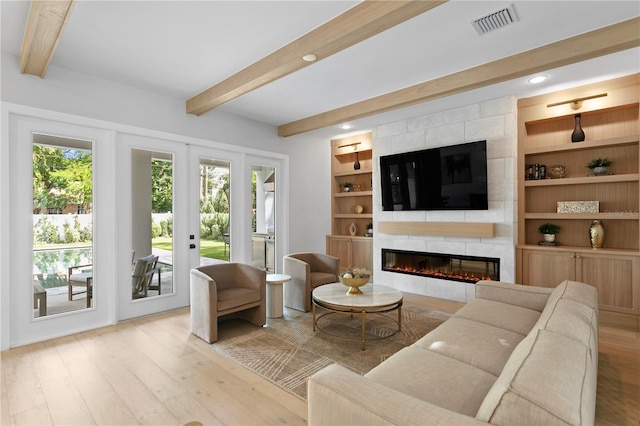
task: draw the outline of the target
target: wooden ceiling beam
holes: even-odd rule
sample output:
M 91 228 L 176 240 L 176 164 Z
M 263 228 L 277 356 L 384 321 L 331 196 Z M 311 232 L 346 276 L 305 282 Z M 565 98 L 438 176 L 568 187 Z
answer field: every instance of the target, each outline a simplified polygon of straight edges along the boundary
M 20 54 L 20 72 L 44 78 L 76 0 L 32 0 Z
M 438 1 L 415 0 L 411 1 L 387 1 L 367 0 L 362 2 L 340 15 L 212 87 L 186 101 L 186 113 L 199 115 L 289 74 L 312 64 L 314 62 L 305 62 L 301 57 L 307 54 L 313 54 L 317 56 L 316 62 L 334 54 L 446 2 L 448 0 Z
M 640 46 L 640 18 L 634 18 L 629 20 L 603 28 L 488 63 L 355 103 L 279 126 L 278 131 L 279 136 L 291 136 L 404 107 L 483 87 L 536 73 Z

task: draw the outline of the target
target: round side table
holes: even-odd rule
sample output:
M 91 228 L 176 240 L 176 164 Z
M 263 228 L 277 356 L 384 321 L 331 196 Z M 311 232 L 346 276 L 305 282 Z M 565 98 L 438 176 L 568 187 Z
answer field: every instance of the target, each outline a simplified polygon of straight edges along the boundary
M 268 318 L 279 318 L 283 316 L 283 283 L 291 280 L 291 276 L 284 274 L 266 274 L 266 281 L 267 285 L 266 292 L 267 301 L 266 308 Z

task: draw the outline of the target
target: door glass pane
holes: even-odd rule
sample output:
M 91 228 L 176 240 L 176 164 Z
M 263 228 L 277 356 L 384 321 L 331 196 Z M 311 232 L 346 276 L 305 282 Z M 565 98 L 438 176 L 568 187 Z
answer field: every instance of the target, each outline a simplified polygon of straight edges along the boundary
M 231 248 L 230 221 L 230 162 L 200 158 L 200 189 L 199 193 L 200 201 L 200 265 L 212 264 L 222 261 L 229 261 Z
M 252 165 L 252 179 L 251 179 L 252 191 L 252 264 L 271 273 L 275 273 L 275 168 L 269 166 L 255 165 Z
M 91 142 L 36 134 L 33 138 L 33 260 L 32 264 L 33 280 L 33 318 L 42 317 L 89 308 L 94 304 L 93 277 L 92 201 L 93 197 Z
M 173 154 L 137 149 L 132 149 L 132 233 L 131 266 L 132 299 L 144 299 L 174 293 L 173 268 Z

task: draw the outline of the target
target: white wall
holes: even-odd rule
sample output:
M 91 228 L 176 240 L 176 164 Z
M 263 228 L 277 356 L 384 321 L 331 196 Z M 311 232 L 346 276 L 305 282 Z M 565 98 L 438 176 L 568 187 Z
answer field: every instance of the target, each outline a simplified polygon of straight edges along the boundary
M 381 271 L 381 248 L 388 248 L 404 250 L 495 257 L 501 260 L 500 281 L 513 282 L 515 275 L 515 249 L 517 225 L 516 210 L 517 197 L 516 158 L 517 149 L 516 98 L 510 96 L 437 111 L 425 115 L 378 126 L 374 132 L 374 182 L 380 182 L 379 171 L 379 157 L 384 155 L 483 140 L 487 141 L 487 163 L 489 206 L 488 211 L 382 211 L 380 185 L 374 185 L 374 274 L 376 282 L 386 284 L 403 291 L 464 302 L 474 297 L 474 285 L 444 280 Z M 427 236 L 382 234 L 376 231 L 379 221 L 445 222 L 488 222 L 496 224 L 496 237 L 490 238 Z
M 199 117 L 185 113 L 186 99 L 173 98 L 80 73 L 76 71 L 51 65 L 45 79 L 19 73 L 19 61 L 17 57 L 3 52 L 1 64 L 2 68 L 1 95 L 2 101 L 30 106 L 149 129 L 274 152 L 284 152 L 283 138 L 277 136 L 277 130 L 274 126 L 213 110 Z
M 288 137 L 286 141 L 290 162 L 289 198 L 290 202 L 290 237 L 289 252 L 326 252 L 326 235 L 331 233 L 331 171 L 330 160 L 331 156 L 330 141 L 307 135 Z

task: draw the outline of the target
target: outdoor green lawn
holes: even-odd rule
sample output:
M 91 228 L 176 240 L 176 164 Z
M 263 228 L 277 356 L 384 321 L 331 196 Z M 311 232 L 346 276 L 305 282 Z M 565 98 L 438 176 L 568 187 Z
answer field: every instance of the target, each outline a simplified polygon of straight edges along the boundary
M 200 240 L 200 256 L 203 257 L 218 259 L 228 261 L 229 259 L 229 247 L 227 247 L 226 252 L 224 242 L 220 241 L 204 240 Z M 152 246 L 156 248 L 172 251 L 173 245 L 172 239 L 167 237 L 160 237 L 152 239 Z

